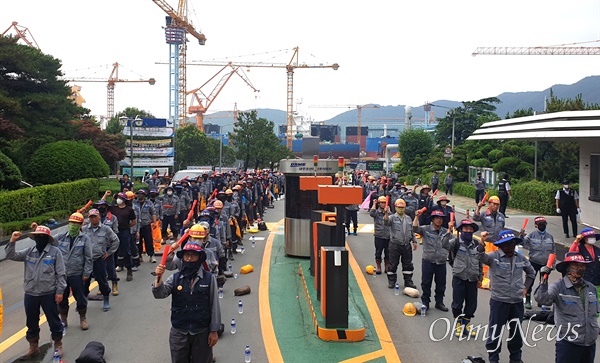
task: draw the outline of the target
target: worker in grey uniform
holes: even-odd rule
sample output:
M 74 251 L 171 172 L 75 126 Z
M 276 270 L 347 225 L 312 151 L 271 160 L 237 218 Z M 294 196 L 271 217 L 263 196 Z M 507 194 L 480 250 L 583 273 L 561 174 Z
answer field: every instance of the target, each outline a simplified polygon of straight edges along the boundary
M 179 219 L 180 205 L 178 196 L 174 195 L 174 190 L 171 186 L 167 186 L 162 197 L 158 200 L 161 205 L 161 233 L 164 241 L 168 240 L 167 228 L 170 228 L 174 240 L 176 240 L 179 233 L 180 226 L 177 226 L 177 220 Z
M 550 254 L 556 254 L 556 248 L 553 236 L 546 230 L 547 222 L 546 218 L 542 216 L 539 216 L 534 219 L 535 230 L 527 235 L 523 239 L 523 247 L 527 249 L 528 251 L 529 260 L 536 273 L 544 266 L 546 265 Z M 531 287 L 527 292 L 525 306 L 526 309 L 531 309 Z
M 389 212 L 389 208 L 386 204 L 386 196 L 380 196 L 377 201 L 377 203 L 374 203 L 369 213 L 374 221 L 374 244 L 375 248 L 376 274 L 381 274 L 382 272 L 381 266 L 382 260 L 382 255 L 384 256 L 385 272 L 389 273 L 389 252 L 390 230 L 385 224 L 385 217 Z M 394 285 L 396 279 L 394 275 Z M 391 277 L 388 274 L 388 279 Z
M 119 241 L 118 237 L 111 228 L 101 223 L 100 212 L 96 209 L 91 209 L 88 214 L 90 223 L 82 228 L 83 233 L 90 237 L 92 244 L 93 272 L 93 276 L 98 283 L 100 291 L 103 297 L 103 310 L 106 311 L 110 310 L 109 299 L 111 289 L 108 284 L 107 279 L 107 260 L 112 259 L 113 254 L 118 250 L 119 245 Z M 90 280 L 86 280 L 86 291 L 89 291 L 89 286 Z
M 533 283 L 535 276 L 535 271 L 526 257 L 519 253 L 515 252 L 515 246 L 522 241 L 512 230 L 504 230 L 499 233 L 498 240 L 494 243 L 499 249 L 485 254 L 485 242 L 490 233 L 485 231 L 481 233 L 480 243 L 477 248 L 479 261 L 489 266 L 490 290 L 491 291 L 489 321 L 489 333 L 486 343 L 486 347 L 488 354 L 489 362 L 498 362 L 505 328 L 508 324 L 507 339 L 510 362 L 521 362 L 523 341 L 521 333 L 522 329 L 520 325 L 524 316 L 524 310 L 523 299 Z M 526 276 L 523 283 L 524 272 Z
M 143 189 L 137 190 L 137 199 L 133 201 L 133 205 L 139 207 L 140 211 L 138 217 L 138 224 L 137 222 L 138 229 L 136 235 L 138 241 L 138 252 L 140 257 L 140 261 L 143 261 L 142 251 L 143 253 L 143 247 L 145 247 L 149 262 L 156 263 L 156 260 L 154 256 L 154 249 L 152 233 L 152 229 L 157 221 L 157 214 L 154 206 L 154 202 L 146 200 L 147 192 Z
M 119 231 L 118 225 L 118 221 L 117 217 L 110 212 L 108 203 L 104 199 L 100 199 L 93 207 L 98 209 L 100 213 L 100 219 L 102 224 L 110 227 L 117 236 Z M 118 253 L 114 253 L 110 258 L 106 260 L 106 267 L 108 278 L 112 283 L 112 295 L 116 297 L 119 293 L 118 288 L 118 283 L 119 279 L 116 272 L 116 261 L 118 257 Z
M 563 260 L 556 265 L 556 270 L 562 273 L 561 279 L 549 286 L 545 277 L 535 293 L 535 298 L 538 303 L 544 305 L 554 304 L 554 317 L 555 325 L 558 329 L 556 346 L 555 363 L 590 363 L 595 361 L 596 345 L 600 330 L 598 324 L 597 317 L 600 312 L 596 287 L 590 282 L 583 279 L 584 273 L 589 262 L 579 252 L 568 252 Z M 550 268 L 544 266 L 539 270 L 542 274 L 551 272 Z
M 385 226 L 388 231 L 390 241 L 389 246 L 390 259 L 387 273 L 388 283 L 388 288 L 394 288 L 397 280 L 397 269 L 401 261 L 402 266 L 402 272 L 404 280 L 404 287 L 416 288 L 412 278 L 414 269 L 413 262 L 413 252 L 417 247 L 417 242 L 411 224 L 411 220 L 409 216 L 404 213 L 406 204 L 402 198 L 395 201 L 395 211 L 397 212 L 390 216 L 388 209 L 385 210 L 383 219 Z
M 495 243 L 498 239 L 498 233 L 505 229 L 505 216 L 499 210 L 500 204 L 500 200 L 497 196 L 493 196 L 488 199 L 488 207 L 482 216 L 480 210 L 483 206 L 483 201 L 480 201 L 473 217 L 474 222 L 475 221 L 481 222 L 481 227 L 482 231 L 488 232 L 487 242 Z
M 62 301 L 64 291 L 67 285 L 66 280 L 66 272 L 62 254 L 54 244 L 54 239 L 51 235 L 49 227 L 39 226 L 28 235 L 36 242 L 34 246 L 15 252 L 15 243 L 23 234 L 19 231 L 14 231 L 5 249 L 7 259 L 15 261 L 25 261 L 24 287 L 25 293 L 23 303 L 26 316 L 26 324 L 27 328 L 26 339 L 29 343 L 29 351 L 20 358 L 26 360 L 38 356 L 40 352 L 39 347 L 40 330 L 39 323 L 41 307 L 47 319 L 55 349 L 60 351 L 58 355 L 62 356 L 62 348 L 63 326 L 59 318 L 58 304 Z

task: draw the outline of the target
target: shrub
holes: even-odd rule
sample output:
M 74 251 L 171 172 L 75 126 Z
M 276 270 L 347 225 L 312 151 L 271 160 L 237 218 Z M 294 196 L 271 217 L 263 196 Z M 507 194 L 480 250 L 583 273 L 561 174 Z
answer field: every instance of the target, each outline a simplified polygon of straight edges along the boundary
M 88 144 L 72 141 L 60 141 L 54 143 L 48 144 L 41 147 L 33 154 L 26 169 L 26 173 L 34 182 L 50 184 L 82 179 L 83 178 L 96 178 L 109 176 L 109 167 L 98 152 L 98 151 Z
M 58 221 L 67 218 L 73 211 L 61 210 L 63 211 L 56 211 L 47 213 L 36 217 L 24 219 L 24 220 L 5 223 L 0 223 L 0 237 L 4 237 L 9 236 L 15 231 L 24 231 L 30 229 L 31 224 L 34 222 L 40 225 L 44 224 L 50 219 L 54 219 Z
M 20 188 L 20 182 L 22 179 L 21 173 L 19 169 L 8 156 L 0 152 L 0 189 L 14 190 Z

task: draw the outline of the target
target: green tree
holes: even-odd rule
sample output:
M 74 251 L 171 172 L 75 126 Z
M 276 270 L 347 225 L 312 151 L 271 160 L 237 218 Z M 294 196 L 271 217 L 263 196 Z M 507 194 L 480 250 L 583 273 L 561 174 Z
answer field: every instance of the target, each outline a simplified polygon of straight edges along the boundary
M 433 141 L 430 134 L 421 129 L 414 129 L 410 128 L 403 131 L 399 138 L 398 147 L 402 162 L 401 163 L 405 170 L 409 169 L 412 163 L 418 155 L 427 154 L 431 153 L 433 149 Z
M 119 118 L 123 116 L 133 119 L 137 116 L 144 118 L 154 118 L 156 117 L 152 114 L 150 112 L 133 107 L 126 107 L 123 111 L 119 112 L 108 121 L 106 127 L 105 132 L 109 134 L 116 134 L 114 135 L 122 134 L 125 125 L 121 125 Z
M 125 137 L 121 134 L 112 135 L 102 130 L 94 119 L 87 118 L 83 120 L 78 120 L 73 122 L 76 128 L 76 140 L 90 142 L 100 154 L 104 160 L 109 166 L 112 172 L 116 172 L 117 168 L 117 163 L 125 157 L 126 153 L 124 148 L 125 144 Z
M 175 162 L 179 170 L 192 165 L 209 165 L 218 166 L 220 163 L 220 140 L 214 139 L 199 131 L 195 125 L 190 125 L 177 129 L 175 143 L 176 145 Z M 231 147 L 223 145 L 222 150 L 222 166 L 232 166 L 235 160 L 235 153 Z
M 34 153 L 26 169 L 26 174 L 33 182 L 46 184 L 50 184 L 76 180 L 86 178 L 92 178 L 107 177 L 109 173 L 109 167 L 98 152 L 93 146 L 82 142 L 70 141 L 58 141 L 41 147 Z
M 21 173 L 18 167 L 14 164 L 10 158 L 1 152 L 0 153 L 0 190 L 3 189 L 12 190 L 20 188 L 20 182 L 22 179 Z

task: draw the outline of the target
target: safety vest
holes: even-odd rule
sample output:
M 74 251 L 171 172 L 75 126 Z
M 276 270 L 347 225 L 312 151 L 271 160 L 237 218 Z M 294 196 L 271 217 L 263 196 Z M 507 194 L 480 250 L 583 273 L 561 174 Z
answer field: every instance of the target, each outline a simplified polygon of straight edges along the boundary
M 173 277 L 171 320 L 173 328 L 180 330 L 192 332 L 196 332 L 209 327 L 211 320 L 211 312 L 210 289 L 212 281 L 212 274 L 203 270 L 201 279 L 196 276 L 194 286 L 190 286 L 191 279 L 182 277 L 180 272 L 175 273 Z

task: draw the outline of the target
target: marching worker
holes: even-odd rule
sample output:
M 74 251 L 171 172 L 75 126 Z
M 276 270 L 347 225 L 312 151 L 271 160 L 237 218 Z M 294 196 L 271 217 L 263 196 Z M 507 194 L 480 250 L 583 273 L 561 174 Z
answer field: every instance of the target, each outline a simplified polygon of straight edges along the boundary
M 394 288 L 397 281 L 397 269 L 400 261 L 402 265 L 402 272 L 404 280 L 404 287 L 416 288 L 412 278 L 414 267 L 412 262 L 413 256 L 412 251 L 417 249 L 417 241 L 411 226 L 411 220 L 409 216 L 405 214 L 406 204 L 403 199 L 397 199 L 394 206 L 396 213 L 390 216 L 388 207 L 383 214 L 383 220 L 389 236 L 389 251 L 390 255 L 389 266 L 387 270 L 388 288 Z
M 535 271 L 526 257 L 519 253 L 515 253 L 515 246 L 522 241 L 510 229 L 499 232 L 498 239 L 494 244 L 500 249 L 485 254 L 485 242 L 490 233 L 485 231 L 481 233 L 480 244 L 477 249 L 479 261 L 489 266 L 490 286 L 491 293 L 489 323 L 490 333 L 486 342 L 486 346 L 490 363 L 499 361 L 504 326 L 508 324 L 507 338 L 507 344 L 510 354 L 510 362 L 521 362 L 523 341 L 519 326 L 523 319 L 524 313 L 523 298 L 533 283 L 535 276 Z M 525 282 L 523 282 L 523 273 L 526 273 Z M 519 320 L 518 324 L 515 319 Z
M 177 255 L 182 261 L 182 269 L 170 276 L 163 284 L 162 277 L 165 271 L 165 266 L 159 264 L 155 271 L 157 278 L 152 289 L 153 294 L 156 299 L 161 299 L 172 295 L 171 312 L 171 328 L 169 336 L 169 342 L 171 353 L 171 359 L 173 363 L 194 363 L 198 362 L 209 363 L 213 361 L 212 348 L 218 343 L 218 333 L 221 323 L 221 315 L 217 290 L 217 283 L 213 274 L 207 271 L 206 262 L 206 253 L 198 243 L 188 242 L 181 251 L 177 251 Z
M 445 188 L 445 194 L 448 195 L 453 195 L 453 180 L 452 173 L 448 173 L 444 180 Z
M 149 189 L 154 189 L 152 188 L 158 189 L 161 183 L 160 179 L 158 177 L 158 170 L 152 174 L 151 178 L 148 179 L 144 181 L 144 182 L 148 188 Z
M 350 224 L 352 221 L 353 227 L 353 235 L 357 237 L 358 221 L 358 212 L 360 208 L 358 204 L 350 204 L 345 207 L 345 215 L 346 213 L 345 223 L 348 234 L 348 235 L 352 234 L 350 232 Z
M 437 202 L 437 205 L 433 207 L 433 210 L 439 210 L 443 212 L 444 213 L 444 217 L 442 225 L 444 228 L 448 228 L 448 223 L 449 225 L 451 213 L 454 213 L 454 209 L 449 204 L 450 200 L 445 195 L 441 195 Z
M 374 237 L 376 269 L 376 274 L 381 274 L 382 272 L 381 265 L 383 253 L 385 260 L 385 272 L 389 274 L 389 252 L 390 230 L 385 224 L 386 217 L 389 212 L 389 208 L 386 207 L 386 196 L 380 196 L 377 201 L 377 203 L 374 203 L 369 213 L 374 220 Z M 394 284 L 396 282 L 394 277 Z M 388 280 L 390 277 L 388 274 Z
M 499 232 L 505 229 L 505 217 L 503 213 L 499 212 L 500 200 L 497 196 L 493 196 L 488 199 L 488 207 L 483 216 L 480 214 L 480 210 L 483 205 L 483 201 L 480 201 L 473 217 L 474 221 L 481 222 L 482 231 L 488 232 L 487 241 L 492 243 L 497 241 Z
M 453 297 L 451 306 L 453 315 L 456 322 L 455 329 L 455 336 L 459 337 L 463 335 L 470 336 L 476 336 L 476 332 L 472 331 L 470 321 L 473 317 L 477 307 L 478 289 L 481 285 L 483 278 L 483 269 L 481 264 L 478 259 L 477 246 L 480 244 L 473 239 L 473 233 L 478 231 L 479 226 L 469 219 L 465 219 L 460 222 L 456 228 L 460 234 L 460 238 L 456 239 L 444 240 L 443 247 L 448 250 L 454 252 L 454 257 L 452 270 L 453 274 L 452 284 L 453 292 Z
M 418 205 L 419 201 L 416 197 L 415 193 L 412 192 L 412 190 L 407 190 L 405 186 L 401 186 L 401 190 L 404 191 L 401 197 L 406 203 L 406 207 L 405 212 L 413 221 L 416 217 L 416 212 L 418 209 Z
M 143 247 L 145 247 L 149 262 L 156 263 L 156 260 L 154 256 L 154 247 L 152 233 L 152 228 L 154 228 L 157 221 L 157 217 L 153 202 L 146 200 L 147 191 L 143 189 L 137 190 L 137 200 L 133 200 L 133 204 L 138 207 L 140 211 L 138 217 L 138 227 L 137 236 L 139 240 L 138 252 L 140 257 L 141 262 L 143 259 L 142 255 Z
M 116 271 L 121 271 L 124 266 L 127 270 L 127 281 L 131 281 L 133 278 L 131 244 L 131 237 L 130 228 L 136 225 L 137 219 L 133 208 L 126 203 L 128 199 L 125 193 L 119 193 L 116 198 L 116 205 L 111 205 L 109 209 L 112 215 L 116 216 L 118 223 L 118 228 L 119 246 Z M 107 196 L 106 192 L 102 200 Z
M 449 229 L 443 227 L 444 212 L 436 210 L 431 213 L 431 224 L 424 226 L 419 224 L 419 219 L 417 218 L 413 221 L 413 232 L 420 234 L 423 242 L 422 273 L 422 278 L 421 287 L 423 292 L 422 297 L 422 302 L 428 311 L 431 294 L 431 287 L 435 277 L 435 308 L 445 312 L 449 310 L 445 305 L 443 301 L 446 288 L 446 264 L 448 256 L 448 251 L 443 248 L 443 244 L 448 244 L 453 237 L 451 231 L 454 227 L 454 222 L 449 223 Z M 418 217 L 422 213 L 417 210 Z
M 416 216 L 419 220 L 419 225 L 425 225 L 429 222 L 429 218 L 432 212 L 434 206 L 433 202 L 433 198 L 429 194 L 431 188 L 427 185 L 423 185 L 419 193 L 415 195 L 418 201 L 417 209 L 420 210 L 423 208 L 426 208 L 425 212 L 423 212 L 417 216 Z M 412 189 L 416 192 L 417 185 Z
M 174 191 L 173 187 L 169 186 L 165 188 L 164 195 L 160 199 L 162 214 L 162 221 L 161 232 L 163 240 L 167 241 L 168 237 L 167 228 L 171 228 L 170 229 L 174 239 L 176 242 L 179 230 L 177 226 L 177 221 L 179 217 L 180 208 L 179 201 L 179 196 L 174 195 Z
M 596 234 L 592 228 L 584 228 L 570 248 L 570 252 L 577 251 L 583 256 L 585 260 L 591 262 L 587 267 L 583 278 L 596 286 L 600 295 L 600 248 L 595 244 L 600 238 L 600 234 Z
M 93 269 L 93 260 L 92 241 L 88 235 L 81 233 L 81 228 L 84 221 L 82 213 L 76 212 L 69 217 L 68 231 L 57 235 L 55 239 L 57 246 L 63 255 L 67 278 L 67 285 L 63 294 L 63 299 L 59 304 L 59 313 L 65 327 L 68 326 L 67 320 L 69 308 L 68 299 L 71 291 L 77 303 L 76 308 L 80 316 L 80 326 L 82 330 L 87 330 L 89 327 L 86 317 L 87 309 L 87 296 L 84 291 L 84 283 L 89 279 Z
M 595 286 L 584 278 L 585 271 L 591 262 L 586 260 L 579 252 L 568 252 L 563 260 L 556 265 L 556 270 L 562 274 L 561 279 L 548 286 L 547 278 L 543 279 L 535 294 L 535 298 L 539 304 L 546 305 L 554 304 L 554 314 L 555 326 L 559 327 L 555 346 L 556 350 L 555 357 L 555 363 L 591 363 L 595 361 L 596 341 L 600 332 L 597 321 L 597 317 L 600 312 L 597 292 Z M 544 266 L 540 272 L 548 273 L 552 270 Z
M 548 232 L 546 230 L 547 223 L 546 218 L 542 216 L 539 216 L 534 219 L 535 230 L 523 238 L 523 247 L 528 249 L 529 260 L 536 273 L 544 266 L 546 265 L 550 254 L 556 254 L 556 248 L 553 236 Z M 530 309 L 532 308 L 531 301 L 531 288 L 528 288 L 526 297 L 525 308 Z
M 90 223 L 82 228 L 84 234 L 90 237 L 92 245 L 93 271 L 93 276 L 99 284 L 99 290 L 102 294 L 103 298 L 103 310 L 106 311 L 110 310 L 109 299 L 111 289 L 108 284 L 107 277 L 107 261 L 113 258 L 113 254 L 118 250 L 119 244 L 119 240 L 117 236 L 110 227 L 102 224 L 99 210 L 95 209 L 91 209 L 88 214 Z M 89 291 L 89 286 L 90 280 L 85 281 L 87 286 L 86 290 Z
M 564 179 L 563 182 L 563 189 L 557 191 L 555 198 L 556 208 L 556 212 L 561 215 L 563 224 L 563 229 L 566 238 L 569 238 L 568 220 L 570 219 L 572 226 L 573 236 L 577 236 L 577 214 L 581 212 L 579 205 L 579 198 L 578 193 L 574 190 L 570 189 L 568 180 Z
M 40 352 L 39 345 L 39 338 L 40 330 L 39 323 L 41 307 L 47 319 L 55 349 L 59 351 L 59 355 L 62 357 L 62 347 L 63 327 L 59 316 L 58 305 L 63 299 L 63 295 L 67 285 L 65 267 L 62 254 L 54 244 L 54 239 L 51 235 L 49 227 L 37 225 L 33 232 L 27 235 L 36 242 L 34 246 L 15 252 L 15 243 L 23 234 L 19 231 L 14 231 L 5 249 L 7 259 L 25 262 L 24 287 L 25 292 L 23 304 L 26 315 L 26 324 L 27 328 L 26 339 L 29 343 L 29 351 L 19 359 L 26 360 L 38 356 Z
M 117 217 L 110 212 L 108 203 L 103 198 L 97 202 L 95 207 L 99 210 L 100 214 L 100 220 L 103 225 L 110 227 L 117 236 L 119 231 Z M 112 283 L 112 295 L 116 297 L 119 293 L 118 288 L 118 283 L 119 279 L 117 276 L 115 268 L 116 268 L 116 261 L 118 257 L 118 249 L 120 242 L 117 245 L 117 253 L 113 253 L 106 261 L 106 267 L 108 278 Z

